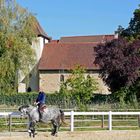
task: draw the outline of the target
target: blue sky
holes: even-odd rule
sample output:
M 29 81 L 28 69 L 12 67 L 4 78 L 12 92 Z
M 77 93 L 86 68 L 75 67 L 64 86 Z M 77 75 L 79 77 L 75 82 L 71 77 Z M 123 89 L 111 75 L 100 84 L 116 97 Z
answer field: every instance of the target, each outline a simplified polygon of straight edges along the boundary
M 128 25 L 130 20 L 133 16 L 133 13 L 140 3 L 140 0 L 17 0 L 17 1 L 22 7 L 27 8 L 30 12 L 34 13 L 41 25 L 45 32 L 54 39 L 58 39 L 63 36 L 75 36 L 88 35 L 109 34 L 113 34 L 116 29 L 117 29 L 118 25 L 121 25 L 126 28 Z

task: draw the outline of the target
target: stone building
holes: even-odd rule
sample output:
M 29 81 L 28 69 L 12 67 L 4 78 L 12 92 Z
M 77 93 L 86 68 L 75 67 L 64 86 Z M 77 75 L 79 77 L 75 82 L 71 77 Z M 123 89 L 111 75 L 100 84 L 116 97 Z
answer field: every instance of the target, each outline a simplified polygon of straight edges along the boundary
M 108 41 L 110 41 L 118 37 L 115 35 L 107 35 L 85 36 L 79 36 L 65 37 L 61 37 L 60 40 L 51 40 L 51 39 L 43 30 L 39 23 L 36 21 L 37 24 L 36 29 L 37 38 L 32 42 L 32 48 L 35 50 L 36 54 L 36 61 L 34 65 L 33 65 L 29 74 L 25 76 L 26 75 L 23 75 L 19 74 L 19 81 L 18 92 L 25 92 L 29 90 L 32 91 L 37 91 L 42 90 L 46 92 L 47 93 L 54 93 L 55 91 L 59 91 L 61 82 L 66 80 L 69 76 L 71 74 L 69 70 L 73 69 L 76 65 L 80 65 L 85 68 L 86 71 L 85 76 L 88 75 L 93 76 L 95 80 L 96 79 L 99 84 L 99 88 L 98 93 L 106 94 L 110 93 L 109 92 L 108 88 L 100 77 L 99 74 L 101 70 L 98 66 L 94 64 L 94 62 L 96 54 L 94 50 L 95 47 L 100 43 L 104 43 Z
M 103 43 L 107 41 L 111 41 L 117 37 L 114 35 L 99 35 L 97 36 L 84 36 L 64 37 L 60 38 L 60 40 L 56 40 L 52 41 L 49 43 L 45 44 L 38 68 L 39 76 L 39 87 L 43 90 L 48 93 L 52 93 L 56 91 L 59 91 L 61 82 L 66 80 L 70 74 L 69 70 L 74 68 L 76 65 L 80 65 L 86 69 L 87 73 L 84 74 L 86 75 L 90 74 L 89 75 L 94 77 L 94 79 L 96 79 L 99 84 L 99 88 L 98 93 L 106 94 L 110 93 L 109 92 L 108 88 L 100 77 L 99 74 L 101 70 L 98 66 L 94 64 L 95 57 L 96 53 L 95 53 L 94 49 L 99 43 Z

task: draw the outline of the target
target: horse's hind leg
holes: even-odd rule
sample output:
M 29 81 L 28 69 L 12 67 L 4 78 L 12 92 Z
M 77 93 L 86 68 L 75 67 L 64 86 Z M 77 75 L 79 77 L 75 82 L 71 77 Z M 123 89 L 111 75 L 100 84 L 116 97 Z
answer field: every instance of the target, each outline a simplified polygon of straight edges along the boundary
M 52 121 L 53 127 L 53 129 L 51 135 L 56 136 L 57 136 L 58 126 L 56 122 L 54 121 Z
M 57 124 L 58 128 L 57 131 L 58 131 L 61 125 L 60 120 L 60 116 L 58 116 L 57 120 Z
M 52 135 L 54 136 L 55 132 L 55 125 L 53 120 L 50 122 L 52 122 L 53 128 L 51 134 Z

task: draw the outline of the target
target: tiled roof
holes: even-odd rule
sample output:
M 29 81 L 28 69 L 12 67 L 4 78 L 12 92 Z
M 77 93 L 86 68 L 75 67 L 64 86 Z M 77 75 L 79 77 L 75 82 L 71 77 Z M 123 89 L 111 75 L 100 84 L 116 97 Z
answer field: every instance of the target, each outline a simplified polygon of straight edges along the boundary
M 75 42 L 79 43 L 80 42 L 99 42 L 97 43 L 101 42 L 100 43 L 108 41 L 112 41 L 110 40 L 114 39 L 115 36 L 113 35 L 96 35 L 94 36 L 76 36 L 66 37 L 62 37 L 60 38 L 60 42 L 64 43 L 68 42 L 66 43 L 71 43 Z
M 76 65 L 80 65 L 84 67 L 88 70 L 93 70 L 100 69 L 99 66 L 94 64 L 95 56 L 96 55 L 94 49 L 99 43 L 104 43 L 111 40 L 115 39 L 115 35 L 97 35 L 95 36 L 79 36 L 67 37 L 63 37 L 59 40 L 53 40 L 44 47 L 43 51 L 42 56 L 39 63 L 39 70 L 58 70 L 65 69 L 63 70 L 75 68 L 73 67 Z
M 80 65 L 87 69 L 99 69 L 99 67 L 93 63 L 95 58 L 95 56 L 94 47 L 97 46 L 98 43 L 49 43 L 45 45 L 41 59 L 39 65 L 39 70 L 55 70 L 66 69 L 70 69 L 74 68 L 75 65 Z

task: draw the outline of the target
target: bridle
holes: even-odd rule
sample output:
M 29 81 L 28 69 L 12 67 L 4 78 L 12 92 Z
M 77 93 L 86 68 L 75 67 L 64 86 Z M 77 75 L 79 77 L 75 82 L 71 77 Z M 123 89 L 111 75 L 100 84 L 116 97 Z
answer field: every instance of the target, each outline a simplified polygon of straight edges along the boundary
M 19 108 L 20 113 L 21 111 L 21 116 L 23 116 L 27 115 L 28 111 L 27 108 L 21 108 L 23 107 Z

